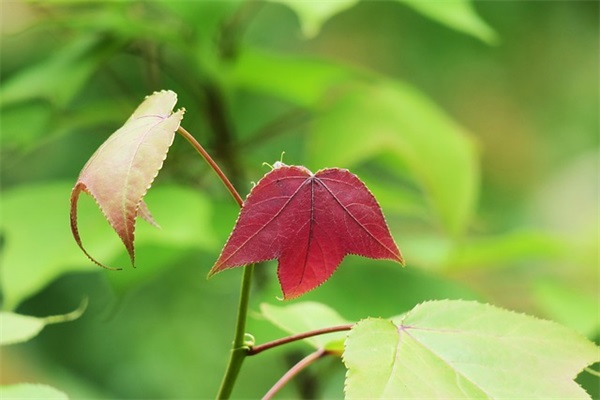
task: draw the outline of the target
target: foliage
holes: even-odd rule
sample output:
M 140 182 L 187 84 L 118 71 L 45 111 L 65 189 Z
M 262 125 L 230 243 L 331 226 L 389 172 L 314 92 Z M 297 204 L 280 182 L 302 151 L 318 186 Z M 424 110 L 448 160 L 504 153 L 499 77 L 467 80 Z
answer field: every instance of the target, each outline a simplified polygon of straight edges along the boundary
M 344 361 L 349 370 L 345 389 L 347 398 L 375 397 L 380 398 L 399 397 L 406 398 L 505 398 L 589 398 L 588 394 L 572 380 L 584 366 L 596 361 L 597 347 L 568 329 L 554 323 L 539 320 L 474 302 L 454 301 L 439 301 L 420 304 L 393 323 L 380 319 L 368 319 L 357 323 L 347 338 Z
M 172 92 L 163 92 L 159 95 L 149 96 L 136 110 L 125 124 L 106 141 L 90 159 L 83 169 L 71 194 L 71 228 L 77 243 L 90 259 L 96 263 L 102 265 L 86 252 L 83 246 L 79 235 L 77 223 L 77 204 L 80 193 L 85 192 L 91 195 L 98 204 L 110 224 L 124 243 L 133 265 L 135 257 L 133 244 L 135 233 L 135 221 L 138 215 L 153 225 L 157 225 L 142 199 L 151 185 L 165 159 L 183 115 L 184 109 L 172 114 L 172 110 L 176 102 L 176 95 Z
M 314 174 L 304 167 L 288 166 L 278 162 L 272 171 L 263 177 L 252 190 L 245 201 L 235 226 L 219 258 L 211 270 L 209 276 L 228 268 L 278 259 L 278 277 L 286 300 L 300 296 L 325 282 L 333 273 L 348 253 L 376 259 L 386 259 L 403 263 L 402 256 L 394 241 L 376 200 L 359 178 L 347 171 L 333 168 L 321 170 Z
M 555 320 L 596 341 L 600 326 L 597 309 L 597 193 L 595 187 L 598 151 L 596 86 L 598 63 L 592 56 L 597 48 L 597 3 L 473 3 L 459 0 L 436 8 L 411 2 L 340 2 L 330 7 L 307 9 L 307 2 L 178 2 L 168 1 L 91 4 L 31 1 L 3 3 L 0 109 L 2 121 L 2 245 L 0 279 L 3 309 L 21 316 L 58 314 L 89 295 L 91 307 L 80 321 L 50 326 L 31 341 L 2 348 L 2 357 L 10 367 L 3 383 L 44 380 L 75 398 L 213 397 L 228 351 L 239 280 L 233 272 L 204 283 L 203 279 L 234 223 L 237 209 L 206 168 L 175 140 L 163 171 L 145 201 L 163 228 L 158 232 L 143 224 L 136 227 L 136 268 L 117 272 L 95 270 L 72 242 L 66 220 L 69 190 L 84 162 L 146 94 L 165 88 L 175 90 L 188 110 L 185 124 L 220 162 L 242 194 L 265 173 L 261 162 L 276 160 L 285 149 L 287 162 L 317 170 L 327 167 L 351 168 L 375 194 L 408 263 L 406 270 L 389 263 L 349 257 L 328 283 L 306 295 L 306 299 L 333 307 L 344 319 L 313 308 L 302 310 L 302 303 L 260 307 L 265 317 L 291 333 L 409 311 L 423 300 L 472 298 Z M 268 351 L 247 360 L 233 396 L 260 397 L 307 348 L 293 345 L 287 350 Z M 88 252 L 109 265 L 123 265 L 128 259 L 89 199 L 79 200 L 81 230 Z M 342 397 L 343 375 L 339 363 L 318 362 L 283 389 L 282 397 Z M 280 330 L 252 311 L 281 292 L 268 268 L 256 268 L 247 330 L 262 344 L 281 336 Z M 598 379 L 584 373 L 576 379 L 594 397 Z M 315 326 L 300 324 L 302 313 L 315 313 Z M 340 340 L 318 342 L 339 355 Z M 4 386 L 2 392 L 37 388 Z M 293 12 L 297 13 L 306 40 L 301 37 Z

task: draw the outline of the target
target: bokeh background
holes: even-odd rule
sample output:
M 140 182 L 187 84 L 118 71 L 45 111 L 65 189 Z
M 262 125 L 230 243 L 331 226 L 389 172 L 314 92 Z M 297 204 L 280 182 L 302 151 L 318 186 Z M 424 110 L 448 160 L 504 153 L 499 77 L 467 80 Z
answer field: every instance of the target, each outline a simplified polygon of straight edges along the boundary
M 49 326 L 29 342 L 0 347 L 0 384 L 29 382 L 49 384 L 75 398 L 211 398 L 217 391 L 232 337 L 241 270 L 233 270 L 205 279 L 236 219 L 237 207 L 211 171 L 182 138 L 177 138 L 146 201 L 162 229 L 157 231 L 141 221 L 137 229 L 137 269 L 129 268 L 126 253 L 89 198 L 81 199 L 81 233 L 90 252 L 109 265 L 126 267 L 121 273 L 102 270 L 87 260 L 71 238 L 68 221 L 70 191 L 88 157 L 126 119 L 147 94 L 163 89 L 175 90 L 186 112 L 183 124 L 218 160 L 243 196 L 277 159 L 311 168 L 342 167 L 359 174 L 379 200 L 408 267 L 349 256 L 326 284 L 295 301 L 322 301 L 348 319 L 397 315 L 429 299 L 474 299 L 559 322 L 598 342 L 600 330 L 598 250 L 599 3 L 587 1 L 524 2 L 502 1 L 455 2 L 375 1 L 301 2 L 184 1 L 73 2 L 3 0 L 0 6 L 1 258 L 0 284 L 3 310 L 41 317 L 70 312 L 86 297 L 90 304 L 80 320 Z M 264 394 L 277 379 L 310 349 L 301 343 L 255 356 L 246 361 L 234 397 L 256 398 Z M 340 360 L 331 358 L 314 365 L 283 391 L 282 398 L 342 398 L 344 371 Z M 259 343 L 285 335 L 258 314 L 260 303 L 282 305 L 273 262 L 257 266 L 248 329 Z M 594 397 L 599 397 L 598 379 L 584 373 L 577 379 Z

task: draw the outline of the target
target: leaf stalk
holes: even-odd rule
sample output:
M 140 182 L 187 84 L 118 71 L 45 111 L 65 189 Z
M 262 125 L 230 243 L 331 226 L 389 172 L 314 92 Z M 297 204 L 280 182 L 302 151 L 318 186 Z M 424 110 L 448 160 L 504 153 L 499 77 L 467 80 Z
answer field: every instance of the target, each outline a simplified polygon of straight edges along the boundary
M 231 194 L 238 205 L 242 208 L 243 200 L 233 185 L 227 177 L 223 172 L 218 165 L 200 144 L 186 129 L 179 125 L 178 131 L 196 150 L 209 165 L 214 171 L 218 176 Z
M 324 334 L 330 333 L 350 330 L 355 324 L 344 324 L 346 325 L 341 325 L 323 328 L 305 332 L 293 335 L 268 342 L 261 345 L 251 347 L 248 351 L 249 356 L 257 354 L 269 349 L 282 345 L 307 338 Z
M 310 354 L 301 360 L 285 373 L 265 395 L 261 400 L 268 400 L 272 399 L 275 394 L 280 390 L 292 379 L 299 373 L 304 369 L 310 365 L 317 360 L 329 354 L 325 349 L 321 348 Z
M 249 298 L 254 265 L 252 264 L 244 267 L 240 296 L 237 313 L 235 332 L 229 360 L 219 391 L 217 395 L 217 399 L 229 399 L 236 380 L 244 360 L 247 355 L 250 348 L 244 341 Z M 180 126 L 178 131 L 197 151 L 219 177 L 234 199 L 239 206 L 243 207 L 243 200 L 233 185 L 217 164 L 196 139 L 184 128 Z

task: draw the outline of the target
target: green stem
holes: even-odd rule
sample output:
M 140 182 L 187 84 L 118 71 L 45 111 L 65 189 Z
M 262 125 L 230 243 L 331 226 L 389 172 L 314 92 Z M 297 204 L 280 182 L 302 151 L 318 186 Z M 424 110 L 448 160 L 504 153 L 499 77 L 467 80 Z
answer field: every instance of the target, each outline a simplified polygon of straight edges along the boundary
M 245 341 L 245 326 L 246 322 L 251 281 L 254 265 L 252 264 L 244 267 L 238 311 L 234 339 L 229 361 L 216 399 L 229 399 L 238 375 L 244 360 L 248 354 L 250 347 Z
M 250 346 L 245 343 L 245 328 L 247 316 L 250 291 L 254 264 L 244 266 L 240 297 L 238 306 L 235 333 L 229 360 L 218 394 L 216 399 L 229 399 L 236 380 L 244 360 L 248 353 Z M 180 126 L 177 131 L 193 146 L 219 177 L 240 207 L 243 207 L 243 200 L 235 188 L 216 163 L 205 150 L 187 130 Z

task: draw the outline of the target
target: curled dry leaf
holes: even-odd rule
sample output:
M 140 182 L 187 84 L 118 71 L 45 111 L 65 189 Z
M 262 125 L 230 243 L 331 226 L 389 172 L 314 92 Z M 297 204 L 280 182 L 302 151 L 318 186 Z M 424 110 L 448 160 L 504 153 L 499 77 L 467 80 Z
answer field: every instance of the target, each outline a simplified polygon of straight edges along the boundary
M 217 261 L 208 276 L 229 268 L 278 258 L 278 276 L 285 299 L 297 297 L 324 283 L 332 275 L 347 253 L 377 259 L 387 259 L 403 263 L 402 256 L 391 235 L 377 201 L 364 184 L 353 174 L 346 170 L 334 168 L 321 170 L 314 174 L 304 167 L 288 166 L 278 162 L 273 170 L 266 174 L 253 189 L 245 201 L 233 231 Z
M 134 264 L 134 234 L 136 217 L 140 216 L 155 226 L 156 224 L 142 199 L 154 180 L 162 166 L 184 114 L 184 108 L 172 113 L 177 100 L 177 94 L 171 91 L 160 91 L 148 96 L 138 107 L 125 124 L 108 138 L 89 160 L 82 170 L 71 195 L 71 206 L 70 217 L 72 233 L 78 245 L 91 260 L 99 265 L 104 266 L 87 252 L 83 246 L 77 226 L 77 202 L 82 190 L 94 198 L 111 226 L 122 240 L 129 254 L 132 264 Z

